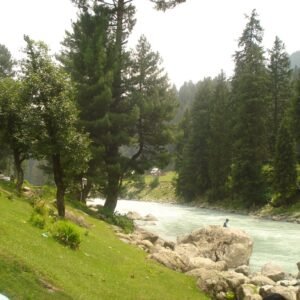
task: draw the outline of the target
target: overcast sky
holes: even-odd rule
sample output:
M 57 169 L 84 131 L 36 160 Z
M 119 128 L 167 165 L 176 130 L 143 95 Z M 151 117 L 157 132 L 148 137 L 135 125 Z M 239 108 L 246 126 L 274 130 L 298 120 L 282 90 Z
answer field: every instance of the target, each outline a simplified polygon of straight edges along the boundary
M 292 53 L 300 49 L 300 0 L 188 0 L 174 9 L 164 13 L 153 10 L 149 0 L 134 0 L 137 7 L 137 23 L 130 40 L 130 45 L 133 46 L 140 35 L 145 34 L 155 51 L 159 52 L 163 59 L 163 65 L 168 73 L 171 81 L 179 87 L 184 81 L 191 80 L 195 82 L 206 76 L 216 76 L 222 68 L 228 76 L 232 75 L 233 65 L 232 56 L 237 49 L 237 41 L 243 31 L 246 21 L 244 16 L 251 13 L 252 9 L 256 9 L 265 32 L 264 37 L 264 44 L 265 48 L 271 48 L 276 35 L 285 43 L 287 52 Z M 53 51 L 58 51 L 66 29 L 70 29 L 71 19 L 76 20 L 76 10 L 69 0 L 0 0 L 0 43 L 6 45 L 15 57 L 19 57 L 20 49 L 24 47 L 23 34 L 29 35 L 33 38 L 45 41 Z

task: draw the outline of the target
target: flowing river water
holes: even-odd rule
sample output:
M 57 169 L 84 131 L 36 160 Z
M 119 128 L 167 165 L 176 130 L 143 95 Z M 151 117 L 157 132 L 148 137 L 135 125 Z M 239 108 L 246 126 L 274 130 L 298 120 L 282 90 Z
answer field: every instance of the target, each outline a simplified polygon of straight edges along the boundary
M 287 272 L 297 274 L 297 268 L 296 263 L 300 261 L 300 224 L 281 222 L 266 220 L 244 215 L 234 214 L 212 210 L 173 204 L 158 203 L 128 200 L 119 200 L 116 211 L 123 214 L 133 210 L 143 216 L 150 214 L 154 215 L 158 221 L 154 222 L 139 222 L 139 225 L 147 230 L 157 234 L 164 239 L 175 241 L 178 235 L 185 234 L 207 225 L 223 225 L 226 218 L 229 218 L 229 227 L 242 229 L 250 235 L 254 241 L 254 247 L 250 262 L 250 266 L 253 271 L 259 270 L 265 263 L 271 262 L 280 266 Z M 103 200 L 99 199 L 91 199 L 90 204 L 103 204 Z

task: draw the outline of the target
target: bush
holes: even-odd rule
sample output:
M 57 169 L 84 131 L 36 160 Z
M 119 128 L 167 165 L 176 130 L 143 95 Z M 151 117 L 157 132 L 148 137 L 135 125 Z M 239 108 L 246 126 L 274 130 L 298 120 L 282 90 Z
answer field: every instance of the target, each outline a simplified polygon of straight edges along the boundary
M 34 211 L 38 214 L 43 215 L 41 216 L 46 216 L 48 215 L 49 209 L 46 204 L 47 203 L 41 200 L 38 200 L 33 203 L 33 205 Z
M 149 185 L 151 189 L 153 189 L 159 186 L 159 178 L 157 175 L 150 183 Z
M 40 214 L 36 213 L 38 212 L 33 212 L 29 220 L 29 221 L 32 225 L 41 229 L 45 228 L 46 222 L 46 220 L 44 216 Z
M 106 212 L 102 209 L 102 211 L 100 211 L 100 218 L 106 222 L 110 224 L 115 225 L 123 229 L 125 233 L 130 233 L 134 231 L 134 222 L 125 215 L 117 214 L 119 213 L 110 214 Z
M 50 231 L 51 231 L 52 237 L 60 243 L 69 247 L 72 249 L 77 249 L 79 246 L 81 242 L 80 233 L 76 226 L 66 221 L 59 221 L 55 223 L 54 223 Z

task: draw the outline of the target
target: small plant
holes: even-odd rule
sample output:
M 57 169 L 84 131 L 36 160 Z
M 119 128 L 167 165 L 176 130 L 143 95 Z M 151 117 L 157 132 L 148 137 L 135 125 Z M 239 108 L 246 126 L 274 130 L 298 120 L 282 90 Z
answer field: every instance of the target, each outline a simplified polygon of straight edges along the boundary
M 232 300 L 236 299 L 235 296 L 235 295 L 232 291 L 228 291 L 226 294 L 225 298 L 228 300 Z
M 103 209 L 99 211 L 100 213 L 100 218 L 106 222 L 110 224 L 115 225 L 123 229 L 125 233 L 132 233 L 134 230 L 134 224 L 133 220 L 129 219 L 126 215 L 124 215 L 117 213 L 115 213 L 113 214 L 105 212 Z
M 30 223 L 34 226 L 41 229 L 44 229 L 46 224 L 46 220 L 45 217 L 35 212 L 33 212 L 29 220 Z
M 49 209 L 48 208 L 45 202 L 46 201 L 39 200 L 37 201 L 35 201 L 33 205 L 34 211 L 38 214 L 42 215 L 43 216 L 47 216 L 48 214 Z
M 157 175 L 150 183 L 149 185 L 151 189 L 153 189 L 159 186 L 159 178 Z
M 60 243 L 69 247 L 72 249 L 77 249 L 79 246 L 81 242 L 80 233 L 76 226 L 66 221 L 59 221 L 55 223 L 54 223 L 50 231 L 51 231 L 52 237 Z

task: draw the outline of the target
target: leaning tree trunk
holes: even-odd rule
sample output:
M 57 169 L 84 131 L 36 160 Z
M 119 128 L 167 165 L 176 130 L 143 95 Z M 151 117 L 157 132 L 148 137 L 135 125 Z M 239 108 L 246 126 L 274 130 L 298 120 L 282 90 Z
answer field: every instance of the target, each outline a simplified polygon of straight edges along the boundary
M 53 155 L 52 156 L 52 161 L 53 167 L 54 179 L 56 186 L 57 189 L 56 194 L 56 202 L 57 206 L 58 214 L 61 217 L 65 217 L 65 207 L 64 198 L 66 187 L 65 189 L 64 181 L 63 170 L 61 164 L 60 154 L 55 154 Z
M 117 205 L 117 203 L 119 192 L 119 178 L 118 174 L 114 174 L 114 172 L 110 172 L 108 175 L 108 180 L 107 193 L 106 200 L 104 205 L 104 209 L 105 213 L 109 214 L 113 214 Z
M 16 189 L 18 193 L 21 193 L 22 188 L 24 181 L 24 173 L 22 168 L 22 164 L 23 160 L 22 161 L 21 156 L 19 152 L 20 151 L 14 150 L 14 154 L 13 152 L 14 158 L 14 162 L 16 173 Z

